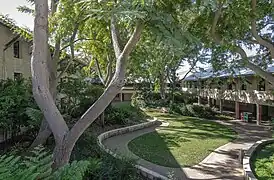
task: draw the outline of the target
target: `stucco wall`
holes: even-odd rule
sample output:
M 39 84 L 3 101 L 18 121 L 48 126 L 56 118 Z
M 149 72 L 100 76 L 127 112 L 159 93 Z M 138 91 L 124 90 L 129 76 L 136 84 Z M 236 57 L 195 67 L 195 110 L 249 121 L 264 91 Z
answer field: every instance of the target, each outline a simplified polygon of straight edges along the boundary
M 20 56 L 21 54 L 20 58 L 14 58 L 13 51 L 13 44 L 6 50 L 4 54 L 3 53 L 4 48 L 6 44 L 12 40 L 16 35 L 12 33 L 12 31 L 5 26 L 1 24 L 0 25 L 0 48 L 1 46 L 0 55 L 0 79 L 5 79 L 9 78 L 13 79 L 14 78 L 14 74 L 15 72 L 24 74 L 23 75 L 23 77 L 27 78 L 31 76 L 30 63 L 31 56 L 30 53 L 30 48 L 31 44 L 25 41 L 21 38 L 17 39 L 19 40 Z M 4 70 L 4 63 L 5 65 L 5 73 Z

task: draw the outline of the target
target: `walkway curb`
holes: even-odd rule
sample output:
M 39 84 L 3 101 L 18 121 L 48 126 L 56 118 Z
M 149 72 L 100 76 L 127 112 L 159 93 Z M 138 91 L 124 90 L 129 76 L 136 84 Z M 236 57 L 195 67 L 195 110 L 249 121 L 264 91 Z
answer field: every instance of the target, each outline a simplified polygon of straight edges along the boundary
M 122 159 L 122 157 L 112 151 L 104 146 L 102 142 L 106 139 L 110 138 L 111 137 L 123 134 L 130 132 L 136 131 L 142 129 L 153 126 L 154 125 L 160 124 L 163 122 L 158 121 L 155 117 L 153 121 L 151 121 L 135 125 L 122 128 L 120 128 L 105 132 L 101 134 L 97 137 L 97 142 L 100 148 L 102 149 L 109 154 L 116 158 Z M 154 180 L 168 180 L 168 178 L 159 174 L 159 173 L 152 171 L 140 165 L 134 165 L 135 167 L 138 171 L 138 173 L 149 179 Z
M 258 149 L 265 145 L 269 144 L 274 143 L 274 139 L 266 139 L 258 141 L 251 146 L 252 147 L 248 149 L 244 156 L 243 161 L 244 178 L 246 180 L 257 180 L 257 179 L 253 173 L 250 165 L 251 161 L 250 163 L 251 158 Z

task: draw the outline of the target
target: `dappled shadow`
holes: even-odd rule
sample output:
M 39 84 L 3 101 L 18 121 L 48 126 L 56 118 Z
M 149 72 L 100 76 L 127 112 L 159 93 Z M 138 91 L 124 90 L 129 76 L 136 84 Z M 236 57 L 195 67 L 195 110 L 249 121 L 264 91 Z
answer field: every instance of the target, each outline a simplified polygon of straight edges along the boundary
M 227 180 L 242 179 L 242 167 L 238 160 L 238 153 L 241 148 L 246 146 L 249 143 L 254 142 L 265 137 L 270 137 L 271 133 L 268 132 L 265 127 L 260 127 L 252 124 L 248 124 L 238 121 L 222 121 L 217 123 L 212 120 L 204 120 L 202 119 L 165 114 L 152 114 L 161 119 L 166 120 L 171 123 L 169 126 L 160 128 L 156 126 L 137 131 L 123 135 L 110 138 L 104 144 L 124 155 L 127 154 L 131 157 L 138 159 L 137 163 L 164 176 L 174 177 L 176 179 L 189 179 L 193 180 L 204 179 L 222 179 Z M 218 159 L 202 162 L 194 166 L 186 167 L 178 158 L 178 154 L 174 154 L 174 148 L 180 148 L 184 149 L 183 144 L 186 146 L 193 141 L 208 143 L 207 140 L 220 139 L 219 146 L 231 140 L 236 137 L 235 131 L 241 135 L 229 144 L 233 144 L 233 148 L 228 148 L 226 144 L 223 148 L 213 149 L 208 148 L 205 156 L 213 152 Z M 183 151 L 178 151 L 180 158 L 190 158 L 188 157 L 184 157 Z M 129 142 L 129 149 L 127 145 Z
M 136 131 L 122 135 L 115 136 L 108 139 L 103 142 L 107 147 L 124 157 L 134 159 L 140 165 L 148 169 L 156 172 L 164 176 L 168 177 L 172 177 L 175 179 L 181 180 L 188 179 L 186 175 L 180 165 L 176 159 L 170 151 L 169 147 L 172 146 L 174 147 L 179 146 L 177 139 L 172 138 L 167 135 L 161 136 L 156 131 L 157 126 L 152 127 Z M 151 136 L 147 138 L 150 139 L 150 147 L 146 146 L 147 144 L 143 143 L 142 135 Z M 183 141 L 186 139 L 182 138 L 179 140 Z M 167 137 L 168 141 L 163 140 Z

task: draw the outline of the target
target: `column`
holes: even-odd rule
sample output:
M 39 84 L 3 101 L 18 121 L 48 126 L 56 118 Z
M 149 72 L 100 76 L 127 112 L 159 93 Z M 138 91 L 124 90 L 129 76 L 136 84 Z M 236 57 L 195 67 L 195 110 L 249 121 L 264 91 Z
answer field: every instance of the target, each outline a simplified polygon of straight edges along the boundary
M 201 102 L 201 97 L 202 96 L 198 95 L 198 105 L 199 105 L 203 104 Z
M 256 116 L 257 121 L 257 125 L 260 125 L 261 123 L 261 118 L 262 110 L 262 106 L 258 104 L 256 104 L 256 108 L 257 112 L 256 114 L 257 118 Z
M 123 101 L 122 92 L 120 94 L 120 102 L 122 102 Z
M 236 101 L 235 104 L 235 111 L 236 119 L 240 119 L 240 103 Z
M 223 111 L 222 99 L 220 99 L 219 102 L 219 108 L 221 114 Z
M 207 99 L 208 101 L 208 106 L 211 107 L 211 99 L 208 95 Z

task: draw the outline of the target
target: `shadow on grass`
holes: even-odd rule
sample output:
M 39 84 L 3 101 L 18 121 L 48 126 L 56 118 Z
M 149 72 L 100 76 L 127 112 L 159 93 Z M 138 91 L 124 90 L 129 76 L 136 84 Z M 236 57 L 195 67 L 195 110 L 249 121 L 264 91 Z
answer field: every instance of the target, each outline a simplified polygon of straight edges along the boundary
M 162 120 L 166 120 L 170 123 L 168 127 L 161 127 L 159 131 L 149 132 L 146 134 L 141 135 L 129 142 L 128 147 L 134 154 L 148 161 L 158 165 L 173 168 L 175 177 L 181 177 L 178 179 L 188 179 L 181 167 L 187 167 L 195 165 L 202 161 L 204 158 L 221 145 L 223 145 L 232 140 L 236 137 L 236 133 L 231 129 L 218 123 L 211 121 L 197 118 L 187 117 L 169 114 L 151 113 L 154 116 Z M 157 172 L 161 171 L 160 166 L 159 168 Z

